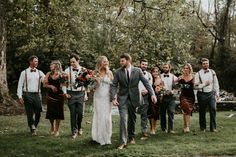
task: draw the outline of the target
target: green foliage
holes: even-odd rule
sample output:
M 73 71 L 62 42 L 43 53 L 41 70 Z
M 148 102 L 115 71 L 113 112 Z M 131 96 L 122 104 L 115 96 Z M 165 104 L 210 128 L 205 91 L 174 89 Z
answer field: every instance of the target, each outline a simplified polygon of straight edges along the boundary
M 8 38 L 9 42 L 8 49 L 8 63 L 14 57 L 18 57 L 24 60 L 30 54 L 40 55 L 42 63 L 48 65 L 50 58 L 49 56 L 58 56 L 65 64 L 67 61 L 67 55 L 75 51 L 79 52 L 82 58 L 84 65 L 90 68 L 94 68 L 96 58 L 100 55 L 106 55 L 110 59 L 112 68 L 118 68 L 118 58 L 121 53 L 127 52 L 132 54 L 134 61 L 138 63 L 139 59 L 144 57 L 148 59 L 152 66 L 168 61 L 174 64 L 176 70 L 182 62 L 194 60 L 189 52 L 194 33 L 188 28 L 191 27 L 191 16 L 184 14 L 191 11 L 185 4 L 184 1 L 172 2 L 167 2 L 162 0 L 158 1 L 149 1 L 145 4 L 129 1 L 107 1 L 103 0 L 97 1 L 82 1 L 78 0 L 60 1 L 50 1 L 48 8 L 38 1 L 28 0 L 26 1 L 17 1 L 9 2 L 8 15 Z M 20 61 L 18 68 L 24 67 Z
M 29 55 L 34 54 L 38 55 L 40 59 L 40 63 L 39 68 L 45 72 L 49 70 L 49 63 L 52 57 L 58 57 L 66 68 L 68 61 L 68 57 L 70 53 L 77 52 L 82 58 L 82 65 L 91 69 L 94 69 L 96 58 L 101 55 L 107 56 L 110 61 L 111 69 L 116 69 L 119 65 L 119 55 L 125 52 L 132 54 L 134 64 L 138 66 L 140 58 L 145 58 L 149 60 L 150 67 L 159 66 L 164 62 L 170 62 L 173 66 L 174 73 L 179 74 L 181 65 L 185 62 L 191 63 L 195 71 L 199 70 L 198 60 L 202 57 L 206 57 L 210 58 L 212 67 L 219 73 L 229 67 L 220 65 L 224 57 L 224 64 L 235 61 L 228 58 L 233 58 L 233 48 L 235 48 L 235 40 L 231 40 L 227 48 L 224 52 L 220 53 L 218 47 L 214 45 L 214 37 L 210 34 L 208 29 L 204 28 L 197 17 L 193 5 L 183 0 L 173 0 L 169 1 L 163 0 L 135 1 L 131 0 L 114 0 L 110 1 L 106 0 L 68 0 L 66 1 L 54 0 L 47 4 L 47 0 L 38 1 L 30 0 L 19 1 L 17 0 L 8 1 L 7 9 L 8 11 L 8 43 L 7 48 L 8 80 L 18 80 L 19 72 L 27 66 L 27 59 Z M 203 13 L 203 19 L 209 27 L 210 30 L 214 30 L 218 25 L 217 23 Z M 235 39 L 235 17 L 232 15 L 230 26 L 232 39 Z M 225 82 L 224 74 L 219 75 L 221 81 Z M 222 83 L 222 87 L 227 89 L 229 85 Z M 219 13 L 223 12 L 224 8 L 221 8 Z

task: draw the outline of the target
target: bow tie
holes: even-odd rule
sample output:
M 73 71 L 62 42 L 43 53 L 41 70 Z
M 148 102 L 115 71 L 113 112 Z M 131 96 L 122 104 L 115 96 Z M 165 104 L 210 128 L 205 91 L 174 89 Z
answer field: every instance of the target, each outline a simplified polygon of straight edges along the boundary
M 210 70 L 205 70 L 204 73 L 208 73 L 209 71 Z
M 78 72 L 80 70 L 76 69 L 71 69 L 74 71 Z
M 31 69 L 30 72 L 36 72 L 36 69 Z
M 169 77 L 169 75 L 164 75 L 164 77 Z

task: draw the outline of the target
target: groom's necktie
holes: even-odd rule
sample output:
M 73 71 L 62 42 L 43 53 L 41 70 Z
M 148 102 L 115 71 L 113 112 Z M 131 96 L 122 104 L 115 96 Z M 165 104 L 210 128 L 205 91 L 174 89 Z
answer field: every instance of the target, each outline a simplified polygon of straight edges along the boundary
M 127 78 L 128 84 L 130 80 L 129 70 L 126 70 Z

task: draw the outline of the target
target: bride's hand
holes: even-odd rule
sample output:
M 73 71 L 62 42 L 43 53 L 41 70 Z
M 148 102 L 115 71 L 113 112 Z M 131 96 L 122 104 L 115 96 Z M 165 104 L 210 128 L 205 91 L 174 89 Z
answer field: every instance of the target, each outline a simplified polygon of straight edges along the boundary
M 119 105 L 119 101 L 118 103 L 117 99 L 114 99 L 112 102 L 112 103 L 114 106 L 118 106 Z

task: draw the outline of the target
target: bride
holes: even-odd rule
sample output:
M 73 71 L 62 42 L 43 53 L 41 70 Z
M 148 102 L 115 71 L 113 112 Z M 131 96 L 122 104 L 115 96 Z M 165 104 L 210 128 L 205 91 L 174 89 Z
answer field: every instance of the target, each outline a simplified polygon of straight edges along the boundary
M 94 92 L 93 102 L 94 108 L 94 112 L 92 124 L 92 140 L 98 142 L 100 145 L 111 144 L 112 126 L 112 120 L 111 111 L 112 105 L 110 101 L 110 85 L 113 79 L 113 75 L 111 71 L 109 69 L 109 62 L 106 56 L 100 56 L 97 60 L 97 62 L 95 70 L 95 75 L 97 75 L 97 83 L 96 88 Z

